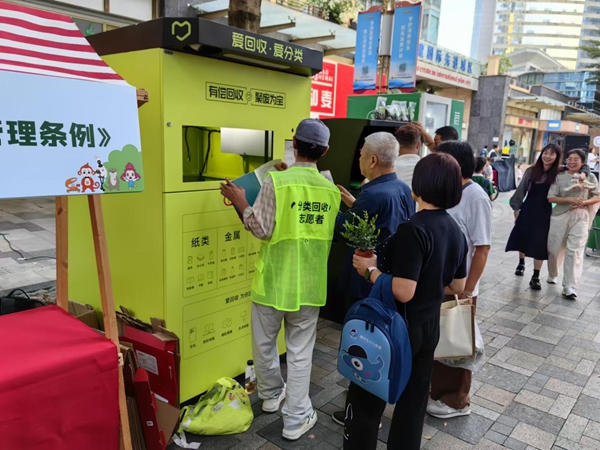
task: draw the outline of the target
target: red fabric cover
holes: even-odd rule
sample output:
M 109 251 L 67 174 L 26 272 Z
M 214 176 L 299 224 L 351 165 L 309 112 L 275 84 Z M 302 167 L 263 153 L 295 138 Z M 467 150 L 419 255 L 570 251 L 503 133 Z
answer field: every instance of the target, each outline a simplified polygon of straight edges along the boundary
M 50 306 L 0 317 L 0 450 L 119 450 L 118 358 L 116 348 L 112 342 L 56 306 Z

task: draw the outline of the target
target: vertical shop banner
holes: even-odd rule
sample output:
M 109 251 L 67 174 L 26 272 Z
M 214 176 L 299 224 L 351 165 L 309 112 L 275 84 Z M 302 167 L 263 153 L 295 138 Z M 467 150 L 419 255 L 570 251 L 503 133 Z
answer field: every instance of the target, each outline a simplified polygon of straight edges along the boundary
M 355 91 L 375 89 L 376 87 L 378 60 L 378 52 L 381 24 L 381 11 L 362 13 L 358 15 L 356 41 L 354 78 L 353 89 Z
M 390 61 L 390 70 L 389 89 L 414 89 L 416 82 L 416 70 L 421 18 L 421 4 L 411 6 L 395 8 L 392 41 L 392 47 Z
M 336 113 L 336 100 L 337 78 L 337 63 L 333 62 L 323 61 L 323 67 L 322 71 L 312 77 L 311 96 L 311 113 L 315 113 L 320 117 L 334 117 Z

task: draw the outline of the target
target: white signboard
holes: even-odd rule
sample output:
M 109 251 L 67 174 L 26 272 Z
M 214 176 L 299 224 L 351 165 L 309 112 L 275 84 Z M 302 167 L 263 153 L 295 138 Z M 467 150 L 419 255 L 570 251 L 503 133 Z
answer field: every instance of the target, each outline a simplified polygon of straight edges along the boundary
M 43 196 L 80 195 L 142 191 L 144 184 L 138 118 L 136 89 L 131 86 L 10 72 L 0 71 L 0 165 L 2 172 L 0 179 L 0 198 Z
M 593 141 L 594 146 L 599 147 L 600 147 L 600 136 L 596 136 Z

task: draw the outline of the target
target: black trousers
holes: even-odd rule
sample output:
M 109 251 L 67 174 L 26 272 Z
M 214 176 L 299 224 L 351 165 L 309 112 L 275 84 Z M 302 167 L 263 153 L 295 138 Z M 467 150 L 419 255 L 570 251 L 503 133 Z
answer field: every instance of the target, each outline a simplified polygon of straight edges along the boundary
M 439 339 L 439 314 L 427 322 L 416 325 L 411 322 L 408 330 L 413 355 L 411 375 L 409 381 L 394 410 L 387 446 L 388 450 L 420 450 L 423 426 L 429 394 L 430 383 L 432 375 L 434 352 Z M 351 382 L 346 401 L 346 417 L 344 431 L 344 450 L 376 450 L 377 444 L 378 428 L 385 408 L 386 402 L 366 391 L 355 384 Z

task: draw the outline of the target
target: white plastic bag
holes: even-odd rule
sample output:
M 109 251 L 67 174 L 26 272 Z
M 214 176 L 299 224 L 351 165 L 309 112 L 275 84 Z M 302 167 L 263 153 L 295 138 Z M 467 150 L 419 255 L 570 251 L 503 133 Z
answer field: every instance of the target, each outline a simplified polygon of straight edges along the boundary
M 475 321 L 475 335 L 476 353 L 474 358 L 465 358 L 451 359 L 439 360 L 439 362 L 447 366 L 457 368 L 462 368 L 476 373 L 480 369 L 481 369 L 485 362 L 485 345 L 477 323 Z

